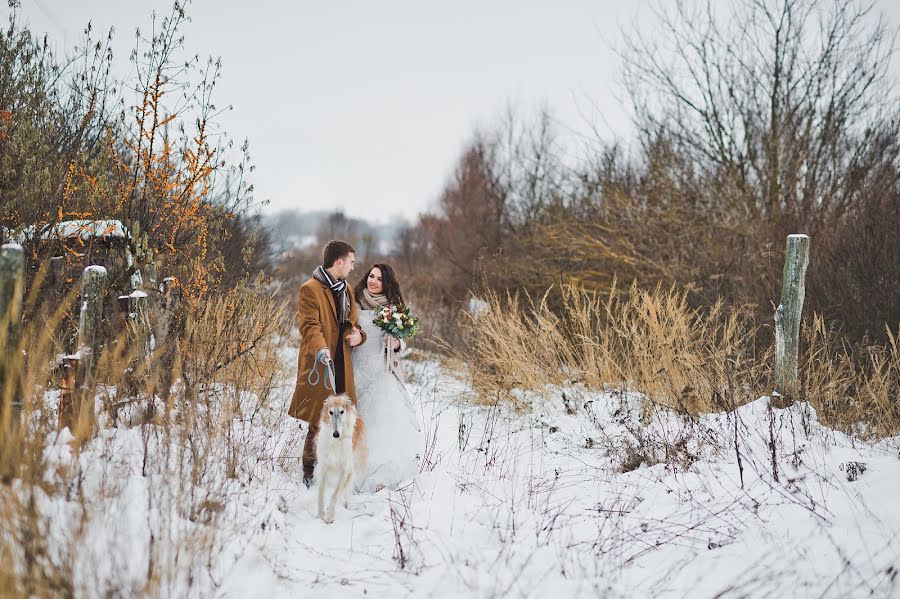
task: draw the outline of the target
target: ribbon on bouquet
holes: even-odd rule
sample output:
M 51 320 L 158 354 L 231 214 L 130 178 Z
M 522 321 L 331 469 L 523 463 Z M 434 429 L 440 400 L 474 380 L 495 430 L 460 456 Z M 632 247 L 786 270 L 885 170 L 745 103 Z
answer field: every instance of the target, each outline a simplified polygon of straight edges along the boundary
M 405 378 L 402 372 L 397 366 L 395 356 L 396 358 L 397 352 L 393 346 L 393 340 L 397 339 L 391 335 L 384 335 L 385 347 L 386 345 L 384 354 L 386 359 L 385 364 L 387 372 L 394 375 L 402 384 Z
M 308 375 L 308 383 L 313 387 L 317 385 L 321 379 L 326 390 L 336 391 L 335 379 L 336 380 L 332 359 L 328 357 L 326 348 L 323 348 L 317 353 L 315 361 Z M 319 364 L 324 365 L 324 376 L 319 374 Z
M 393 346 L 393 337 L 389 335 L 386 335 L 385 338 L 386 349 L 385 353 L 386 359 L 386 371 L 390 373 L 393 372 L 394 356 L 395 354 Z

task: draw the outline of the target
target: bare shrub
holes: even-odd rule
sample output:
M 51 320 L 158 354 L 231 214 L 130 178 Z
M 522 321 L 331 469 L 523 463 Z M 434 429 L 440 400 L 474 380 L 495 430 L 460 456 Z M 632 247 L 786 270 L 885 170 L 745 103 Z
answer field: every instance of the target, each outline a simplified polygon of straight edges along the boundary
M 399 569 L 417 574 L 424 568 L 424 556 L 416 535 L 418 528 L 413 524 L 411 507 L 412 495 L 413 490 L 405 489 L 398 492 L 389 502 L 389 515 L 392 526 L 394 538 L 394 552 L 393 557 Z

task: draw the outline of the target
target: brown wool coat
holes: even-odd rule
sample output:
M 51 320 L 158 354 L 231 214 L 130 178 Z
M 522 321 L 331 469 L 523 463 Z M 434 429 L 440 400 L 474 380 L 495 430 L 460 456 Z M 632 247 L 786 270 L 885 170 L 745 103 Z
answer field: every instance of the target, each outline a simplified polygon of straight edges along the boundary
M 297 379 L 289 411 L 290 416 L 312 423 L 318 422 L 322 405 L 326 399 L 333 391 L 326 389 L 323 383 L 323 365 L 318 365 L 319 381 L 317 385 L 311 386 L 308 381 L 308 375 L 316 360 L 316 355 L 322 347 L 328 347 L 333 358 L 337 355 L 338 342 L 343 343 L 343 358 L 345 378 L 345 391 L 355 403 L 356 397 L 351 357 L 351 347 L 346 338 L 347 332 L 340 340 L 334 295 L 320 281 L 311 278 L 301 286 L 298 298 L 298 321 L 301 337 Z M 350 325 L 358 327 L 358 306 L 354 298 L 352 286 L 348 285 L 348 291 L 351 300 Z M 361 331 L 365 342 L 365 333 Z

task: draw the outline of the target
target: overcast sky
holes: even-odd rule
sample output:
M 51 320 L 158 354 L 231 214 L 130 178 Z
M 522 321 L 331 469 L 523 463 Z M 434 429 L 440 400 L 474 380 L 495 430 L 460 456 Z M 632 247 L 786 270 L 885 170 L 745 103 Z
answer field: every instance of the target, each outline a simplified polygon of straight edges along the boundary
M 225 129 L 238 140 L 248 138 L 257 169 L 253 178 L 257 199 L 271 201 L 267 209 L 343 209 L 352 215 L 381 220 L 398 213 L 411 218 L 434 203 L 476 125 L 489 125 L 511 104 L 527 116 L 546 104 L 565 128 L 586 132 L 592 124 L 608 135 L 628 135 L 627 115 L 619 100 L 619 61 L 611 48 L 619 45 L 621 28 L 628 29 L 636 18 L 652 27 L 648 0 L 361 0 L 357 1 L 195 0 L 188 9 L 193 21 L 185 29 L 188 52 L 221 57 L 225 67 L 215 102 L 235 106 L 222 120 Z M 76 43 L 88 19 L 98 28 L 116 27 L 117 66 L 126 74 L 135 27 L 149 28 L 151 13 L 168 14 L 172 0 L 22 0 L 22 14 L 35 32 L 47 33 L 61 52 Z M 900 23 L 900 0 L 876 1 L 894 25 Z

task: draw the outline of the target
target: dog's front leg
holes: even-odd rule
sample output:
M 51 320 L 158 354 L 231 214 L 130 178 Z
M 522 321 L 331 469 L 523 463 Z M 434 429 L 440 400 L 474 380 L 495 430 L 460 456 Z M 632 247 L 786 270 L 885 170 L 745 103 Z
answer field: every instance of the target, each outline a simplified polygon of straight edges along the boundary
M 342 471 L 337 473 L 337 480 L 330 498 L 325 521 L 329 523 L 333 522 L 334 518 L 336 503 L 342 489 L 342 484 L 345 477 L 344 473 Z
M 324 506 L 324 502 L 326 482 L 328 477 L 326 468 L 322 468 L 320 471 L 320 476 L 318 492 L 318 517 L 323 519 L 325 519 Z
M 346 510 L 349 506 L 349 503 L 351 498 L 352 484 L 353 475 L 352 471 L 347 474 L 342 483 L 343 499 L 343 505 Z

